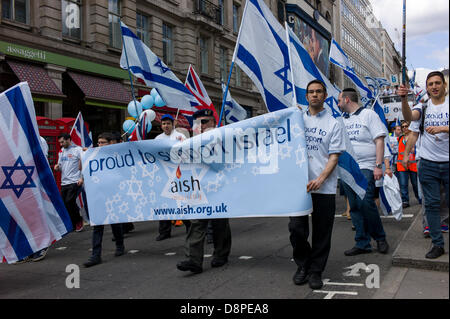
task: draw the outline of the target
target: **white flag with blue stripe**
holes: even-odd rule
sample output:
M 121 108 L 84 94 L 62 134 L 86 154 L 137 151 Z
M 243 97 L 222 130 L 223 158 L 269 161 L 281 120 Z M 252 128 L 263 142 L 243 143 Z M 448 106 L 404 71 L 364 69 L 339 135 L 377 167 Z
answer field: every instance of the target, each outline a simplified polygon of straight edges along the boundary
M 54 242 L 72 230 L 72 224 L 69 216 L 58 189 L 52 172 L 46 157 L 42 151 L 34 107 L 30 90 L 27 82 L 22 82 L 0 94 L 0 147 L 2 151 L 0 155 L 0 261 L 15 262 L 29 256 L 35 252 L 48 247 Z
M 198 102 L 188 89 L 175 75 L 166 64 L 147 47 L 122 21 L 121 27 L 123 38 L 123 48 L 120 62 L 120 66 L 124 69 L 129 69 L 135 76 L 144 80 L 147 86 L 156 89 L 168 107 L 178 109 L 183 113 L 189 115 L 193 114 L 195 110 L 192 106 L 197 106 Z
M 261 94 L 268 110 L 271 112 L 292 106 L 292 87 L 290 71 L 288 50 L 285 39 L 285 31 L 283 27 L 274 16 L 263 0 L 247 0 L 233 57 L 233 61 L 237 63 L 240 67 L 252 80 Z
M 340 110 L 337 105 L 339 91 L 321 72 L 315 65 L 308 52 L 289 26 L 286 24 L 287 35 L 289 40 L 289 48 L 290 60 L 293 71 L 293 81 L 295 89 L 296 102 L 305 109 L 308 105 L 306 98 L 306 87 L 309 82 L 316 79 L 322 81 L 326 86 L 328 96 L 325 103 L 327 109 L 343 128 L 342 132 L 345 145 L 347 151 L 342 153 L 339 158 L 338 165 L 338 170 L 339 178 L 346 183 L 363 199 L 367 188 L 367 181 L 354 158 L 355 156 L 351 143 L 345 129 Z
M 230 92 L 226 92 L 226 87 L 224 83 L 222 83 L 222 90 L 223 94 L 229 93 L 226 96 L 224 109 L 225 115 L 225 119 L 227 123 L 233 123 L 246 119 L 247 115 L 247 111 L 238 103 L 231 97 L 231 93 Z

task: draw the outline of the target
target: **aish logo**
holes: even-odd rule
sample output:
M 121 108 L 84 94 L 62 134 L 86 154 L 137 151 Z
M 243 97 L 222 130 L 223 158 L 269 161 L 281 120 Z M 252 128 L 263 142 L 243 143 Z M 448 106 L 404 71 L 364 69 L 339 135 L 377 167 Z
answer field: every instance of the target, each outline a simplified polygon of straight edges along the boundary
M 67 28 L 69 29 L 76 28 L 76 29 L 80 28 L 80 11 L 78 5 L 71 3 L 72 4 L 67 4 L 65 11 L 67 16 L 66 15 L 65 23 Z
M 194 179 L 192 175 L 189 181 L 189 179 L 184 180 L 180 180 L 182 175 L 181 172 L 180 167 L 179 165 L 176 172 L 176 176 L 178 180 L 173 180 L 171 183 L 171 187 L 170 189 L 172 193 L 189 192 L 198 190 L 199 191 L 201 190 L 200 183 L 198 179 Z

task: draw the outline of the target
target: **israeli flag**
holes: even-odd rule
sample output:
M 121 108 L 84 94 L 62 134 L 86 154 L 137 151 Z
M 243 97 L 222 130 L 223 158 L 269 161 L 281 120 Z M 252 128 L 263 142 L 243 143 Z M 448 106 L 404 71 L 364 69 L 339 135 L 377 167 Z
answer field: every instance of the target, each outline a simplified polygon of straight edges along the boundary
M 383 78 L 376 77 L 375 79 L 378 83 L 378 85 L 379 89 L 380 89 L 385 86 L 390 86 L 391 84 L 387 79 Z
M 268 110 L 271 112 L 292 106 L 292 95 L 293 87 L 290 78 L 290 70 L 288 50 L 285 40 L 285 31 L 283 27 L 274 16 L 263 0 L 247 0 L 243 16 L 233 57 L 233 62 L 236 62 L 245 73 L 249 76 L 256 86 L 261 94 Z
M 360 198 L 364 198 L 367 187 L 367 181 L 361 171 L 355 159 L 355 155 L 350 141 L 348 136 L 342 119 L 342 115 L 337 105 L 338 97 L 340 92 L 316 66 L 312 60 L 308 52 L 289 26 L 285 22 L 286 31 L 289 45 L 290 63 L 292 66 L 292 82 L 294 83 L 296 100 L 298 105 L 302 106 L 305 111 L 309 103 L 306 101 L 306 88 L 308 83 L 315 79 L 322 81 L 326 87 L 328 96 L 325 102 L 326 108 L 344 129 L 342 131 L 343 137 L 347 151 L 342 153 L 339 158 L 338 165 L 338 170 L 339 178 L 351 187 Z
M 343 69 L 345 76 L 346 74 L 355 85 L 360 94 L 361 100 L 364 107 L 370 106 L 371 102 L 374 97 L 371 90 L 365 86 L 361 79 L 358 77 L 356 73 L 352 67 L 347 55 L 335 40 L 336 39 L 332 39 L 330 49 L 329 60 L 334 64 Z
M 367 86 L 372 90 L 373 96 L 377 96 L 379 91 L 379 85 L 378 81 L 374 78 L 369 76 L 365 76 L 366 82 L 367 82 Z
M 227 94 L 226 96 L 224 109 L 225 115 L 225 119 L 227 123 L 233 123 L 246 119 L 247 115 L 247 111 L 241 106 L 231 97 L 231 92 L 230 94 L 229 89 L 227 93 L 226 87 L 224 83 L 222 83 L 222 90 L 224 95 Z
M 120 66 L 124 69 L 128 69 L 137 77 L 145 81 L 146 85 L 156 89 L 168 107 L 179 109 L 183 113 L 189 115 L 194 114 L 193 106 L 198 105 L 198 102 L 188 89 L 162 61 L 162 60 L 151 51 L 122 21 L 121 27 L 123 38 L 123 48 L 120 62 Z
M 413 76 L 409 79 L 410 89 L 414 90 L 415 86 L 415 80 L 416 74 L 416 70 L 413 71 Z

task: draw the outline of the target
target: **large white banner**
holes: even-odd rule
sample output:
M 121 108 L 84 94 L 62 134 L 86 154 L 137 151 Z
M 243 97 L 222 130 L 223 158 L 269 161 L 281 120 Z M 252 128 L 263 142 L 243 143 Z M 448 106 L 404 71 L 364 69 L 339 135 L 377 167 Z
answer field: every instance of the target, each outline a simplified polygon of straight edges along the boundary
M 209 131 L 181 142 L 166 140 L 148 140 L 110 145 L 87 150 L 82 161 L 91 225 L 154 220 L 252 217 L 275 216 L 298 216 L 310 214 L 312 207 L 311 196 L 305 191 L 308 180 L 308 164 L 302 113 L 296 108 L 289 108 L 266 114 Z

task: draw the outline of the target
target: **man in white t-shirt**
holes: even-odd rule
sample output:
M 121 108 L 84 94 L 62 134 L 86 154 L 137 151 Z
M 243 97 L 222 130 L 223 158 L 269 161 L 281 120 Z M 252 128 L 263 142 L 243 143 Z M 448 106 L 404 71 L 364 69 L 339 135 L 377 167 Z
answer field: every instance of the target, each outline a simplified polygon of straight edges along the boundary
M 170 114 L 166 114 L 161 117 L 161 128 L 164 132 L 155 137 L 155 140 L 162 139 L 168 139 L 173 140 L 182 141 L 186 139 L 185 135 L 177 131 L 174 126 L 174 118 Z M 156 241 L 159 241 L 167 239 L 171 237 L 172 220 L 159 220 L 159 234 L 156 239 Z M 186 233 L 190 226 L 190 220 L 186 220 L 182 222 L 186 227 Z
M 420 133 L 421 138 L 420 147 L 420 161 L 418 169 L 419 180 L 422 186 L 425 204 L 425 212 L 429 227 L 430 235 L 432 239 L 432 247 L 425 257 L 429 259 L 434 259 L 439 257 L 445 253 L 444 248 L 444 240 L 442 232 L 440 213 L 440 190 L 441 184 L 444 185 L 447 207 L 449 202 L 449 189 L 448 185 L 449 181 L 449 99 L 446 95 L 446 84 L 444 75 L 439 71 L 434 71 L 428 74 L 426 81 L 426 90 L 430 98 L 425 105 L 419 104 L 415 106 L 412 110 L 406 107 L 404 100 L 406 100 L 407 88 L 403 86 L 398 90 L 398 94 L 402 99 L 402 110 L 404 117 L 415 121 L 415 125 L 411 125 L 410 130 L 413 131 L 406 145 L 404 154 L 403 166 L 407 167 L 408 163 L 409 154 L 412 148 L 415 144 Z
M 343 137 L 343 128 L 323 106 L 327 94 L 325 85 L 320 80 L 313 80 L 307 85 L 306 98 L 309 103 L 309 108 L 303 115 L 305 126 L 305 134 L 308 157 L 308 178 L 307 191 L 311 193 L 313 206 L 312 219 L 312 245 L 308 243 L 309 229 L 309 220 L 307 216 L 290 217 L 289 227 L 290 239 L 293 249 L 293 258 L 298 267 L 293 279 L 296 286 L 309 282 L 309 286 L 313 289 L 320 289 L 323 285 L 321 275 L 325 268 L 331 246 L 331 240 L 335 210 L 335 200 L 337 185 L 337 172 L 336 167 L 339 156 L 345 149 Z
M 70 135 L 66 133 L 64 133 L 58 136 L 58 141 L 61 147 L 61 150 L 58 155 L 58 161 L 54 168 L 55 171 L 61 171 L 61 194 L 67 210 L 70 216 L 74 228 L 77 232 L 83 230 L 83 221 L 76 203 L 76 199 L 80 188 L 83 182 L 81 174 L 81 158 L 82 148 L 73 144 Z
M 372 252 L 371 237 L 377 242 L 377 248 L 379 252 L 385 254 L 389 248 L 384 230 L 377 207 L 374 200 L 375 196 L 375 182 L 383 177 L 382 165 L 384 158 L 385 138 L 387 131 L 377 114 L 372 110 L 360 107 L 358 104 L 358 96 L 356 90 L 351 89 L 344 89 L 339 95 L 339 106 L 346 114 L 344 117 L 344 124 L 351 143 L 353 147 L 357 162 L 368 183 L 365 196 L 363 200 L 355 193 L 349 185 L 343 183 L 345 193 L 349 201 L 352 221 L 356 231 L 355 238 L 356 243 L 353 248 L 344 252 L 345 256 L 352 256 Z M 390 169 L 386 168 L 385 174 L 393 174 Z

